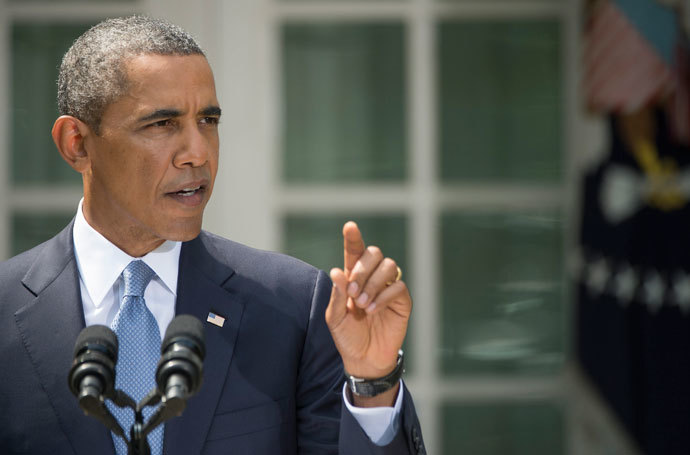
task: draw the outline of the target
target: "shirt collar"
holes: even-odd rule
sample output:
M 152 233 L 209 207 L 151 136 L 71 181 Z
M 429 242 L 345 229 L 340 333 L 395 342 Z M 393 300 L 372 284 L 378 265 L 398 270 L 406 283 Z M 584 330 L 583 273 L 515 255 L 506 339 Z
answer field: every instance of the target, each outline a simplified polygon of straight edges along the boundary
M 79 204 L 74 224 L 73 235 L 76 259 L 81 279 L 93 303 L 97 308 L 101 306 L 105 297 L 125 268 L 132 260 L 141 259 L 156 273 L 157 277 L 168 289 L 172 294 L 176 296 L 179 258 L 182 243 L 167 240 L 157 248 L 140 258 L 134 258 L 121 250 L 88 224 L 82 213 L 83 197 Z

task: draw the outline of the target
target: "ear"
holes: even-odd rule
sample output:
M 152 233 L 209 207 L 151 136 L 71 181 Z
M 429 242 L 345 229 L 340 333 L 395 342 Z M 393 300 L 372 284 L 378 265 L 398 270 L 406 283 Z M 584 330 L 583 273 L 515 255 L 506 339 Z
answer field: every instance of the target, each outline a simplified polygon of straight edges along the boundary
M 90 165 L 90 158 L 85 148 L 85 144 L 84 139 L 87 135 L 92 133 L 90 128 L 83 122 L 75 117 L 67 115 L 62 115 L 55 122 L 52 129 L 52 136 L 58 150 L 63 159 L 74 169 L 78 172 L 82 173 L 88 169 Z

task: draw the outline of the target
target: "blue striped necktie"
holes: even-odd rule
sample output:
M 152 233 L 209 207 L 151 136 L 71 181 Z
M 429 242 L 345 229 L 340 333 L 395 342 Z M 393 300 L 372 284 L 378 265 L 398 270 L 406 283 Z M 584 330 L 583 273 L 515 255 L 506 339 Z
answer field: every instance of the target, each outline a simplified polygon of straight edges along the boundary
M 115 387 L 122 390 L 138 403 L 155 387 L 155 372 L 160 353 L 161 340 L 158 325 L 152 313 L 146 306 L 143 295 L 155 272 L 139 259 L 129 263 L 122 274 L 124 282 L 124 292 L 120 307 L 111 327 L 118 337 L 119 349 Z M 128 408 L 119 408 L 108 402 L 109 407 L 129 438 L 131 426 L 134 422 L 134 412 Z M 149 434 L 147 438 L 151 449 L 151 455 L 162 455 L 163 437 L 163 426 L 161 425 Z M 117 455 L 127 455 L 127 445 L 122 439 L 112 434 Z M 149 418 L 155 408 L 149 407 L 144 410 L 145 421 Z

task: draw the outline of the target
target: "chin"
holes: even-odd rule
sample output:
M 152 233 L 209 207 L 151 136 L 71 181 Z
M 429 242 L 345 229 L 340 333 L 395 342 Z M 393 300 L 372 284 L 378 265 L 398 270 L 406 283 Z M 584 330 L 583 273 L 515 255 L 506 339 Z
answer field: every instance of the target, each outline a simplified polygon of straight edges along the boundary
M 192 222 L 186 222 L 180 223 L 172 229 L 167 229 L 163 230 L 164 233 L 161 237 L 167 240 L 176 241 L 181 241 L 183 242 L 192 240 L 200 234 L 202 225 L 201 220 L 195 220 Z

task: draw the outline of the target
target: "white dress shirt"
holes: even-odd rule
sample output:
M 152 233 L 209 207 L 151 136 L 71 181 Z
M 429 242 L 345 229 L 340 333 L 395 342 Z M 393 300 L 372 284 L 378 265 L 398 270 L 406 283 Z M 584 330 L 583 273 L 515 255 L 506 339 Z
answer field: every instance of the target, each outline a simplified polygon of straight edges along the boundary
M 158 324 L 161 340 L 168 325 L 174 316 L 181 242 L 166 241 L 157 248 L 140 258 L 131 257 L 108 240 L 87 223 L 82 212 L 83 198 L 79 204 L 74 224 L 73 237 L 76 259 L 79 272 L 82 302 L 86 326 L 101 324 L 110 327 L 118 311 L 124 290 L 122 272 L 131 261 L 139 259 L 145 262 L 156 274 L 145 290 L 144 297 L 147 306 L 152 313 Z M 350 404 L 344 387 L 343 392 L 345 404 L 375 445 L 384 445 L 390 442 L 396 434 L 399 423 L 399 415 L 402 403 L 402 393 L 399 393 L 394 407 L 366 408 L 355 407 Z
M 76 260 L 79 272 L 82 302 L 86 325 L 102 324 L 110 327 L 118 311 L 124 290 L 122 272 L 131 261 L 139 259 L 145 262 L 156 274 L 145 290 L 144 297 L 147 306 L 157 321 L 161 340 L 168 325 L 174 316 L 181 242 L 166 241 L 156 249 L 140 258 L 134 258 L 118 248 L 88 224 L 82 213 L 82 200 L 79 205 L 74 225 L 73 234 Z

